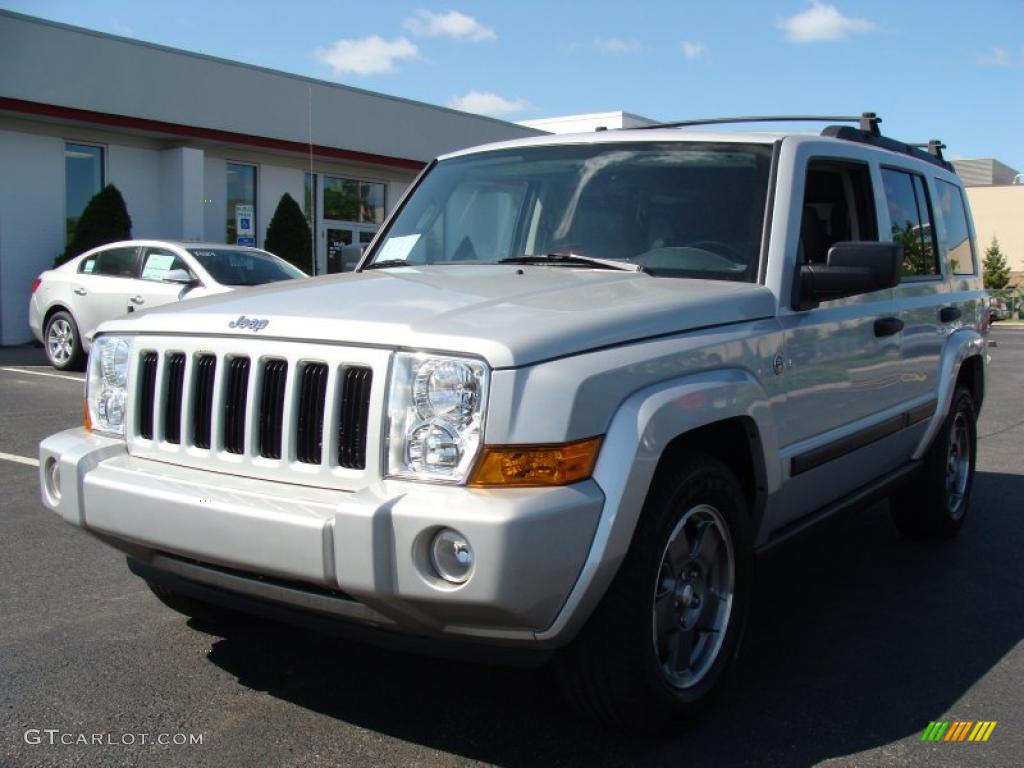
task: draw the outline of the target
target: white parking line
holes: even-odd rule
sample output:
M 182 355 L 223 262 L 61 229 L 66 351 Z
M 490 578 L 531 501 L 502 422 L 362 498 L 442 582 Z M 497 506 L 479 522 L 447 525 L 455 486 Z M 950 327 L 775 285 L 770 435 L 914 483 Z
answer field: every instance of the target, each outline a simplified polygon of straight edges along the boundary
M 3 460 L 26 465 L 38 467 L 39 463 L 38 459 L 0 452 L 0 460 Z
M 80 383 L 84 382 L 84 376 L 80 377 L 73 376 L 48 372 L 29 370 L 24 368 L 10 367 L 0 367 L 0 371 L 55 378 L 73 381 Z

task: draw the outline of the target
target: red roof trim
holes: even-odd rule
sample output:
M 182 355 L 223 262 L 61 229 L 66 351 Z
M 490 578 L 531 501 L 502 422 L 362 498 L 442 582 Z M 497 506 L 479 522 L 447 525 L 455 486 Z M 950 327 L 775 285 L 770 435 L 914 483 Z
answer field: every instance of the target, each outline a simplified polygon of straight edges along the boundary
M 276 150 L 308 154 L 310 145 L 304 143 L 221 130 L 198 127 L 160 121 L 46 104 L 5 97 L 0 97 L 0 110 L 52 117 L 132 129 L 169 134 L 191 138 L 231 143 Z M 312 145 L 313 154 L 321 157 L 388 166 L 412 170 L 421 170 L 427 163 L 410 159 L 375 154 L 318 145 Z

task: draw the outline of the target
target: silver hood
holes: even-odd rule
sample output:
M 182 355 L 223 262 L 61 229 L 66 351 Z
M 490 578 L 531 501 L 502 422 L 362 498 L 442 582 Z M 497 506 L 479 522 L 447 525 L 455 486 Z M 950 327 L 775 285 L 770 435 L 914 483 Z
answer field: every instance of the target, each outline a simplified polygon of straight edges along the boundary
M 654 277 L 640 273 L 544 266 L 462 265 L 454 266 L 405 267 L 289 281 L 186 302 L 135 314 L 102 325 L 99 332 L 157 333 L 202 336 L 239 335 L 314 342 L 340 343 L 467 353 L 482 357 L 495 367 L 513 367 L 637 339 L 729 323 L 754 320 L 775 315 L 775 298 L 766 287 L 745 283 Z

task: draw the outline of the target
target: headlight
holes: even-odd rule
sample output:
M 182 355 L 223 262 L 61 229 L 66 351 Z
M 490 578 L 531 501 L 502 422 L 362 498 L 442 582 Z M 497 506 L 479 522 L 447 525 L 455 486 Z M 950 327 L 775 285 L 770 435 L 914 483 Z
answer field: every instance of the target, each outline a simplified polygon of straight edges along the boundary
M 127 380 L 131 348 L 130 340 L 122 337 L 104 335 L 95 338 L 89 357 L 89 367 L 86 385 L 86 405 L 91 428 L 95 431 L 123 437 L 125 432 Z
M 482 361 L 466 358 L 422 354 L 396 353 L 388 399 L 389 430 L 387 475 L 396 477 L 463 482 L 478 452 L 483 426 L 483 412 L 486 405 L 489 369 Z

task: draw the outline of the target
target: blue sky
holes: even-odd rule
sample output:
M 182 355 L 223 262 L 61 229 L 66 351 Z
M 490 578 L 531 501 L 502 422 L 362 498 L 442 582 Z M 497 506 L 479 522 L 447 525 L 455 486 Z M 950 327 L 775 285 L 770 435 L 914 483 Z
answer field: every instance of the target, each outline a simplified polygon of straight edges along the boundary
M 995 157 L 1024 172 L 1024 4 L 1021 0 L 923 1 L 779 0 L 775 2 L 609 2 L 512 1 L 379 2 L 250 0 L 246 3 L 35 0 L 31 2 L 0 1 L 0 7 L 94 29 L 434 103 L 490 113 L 510 120 L 621 109 L 664 120 L 717 115 L 800 113 L 841 114 L 873 110 L 883 115 L 883 132 L 908 141 L 945 140 L 951 157 Z

